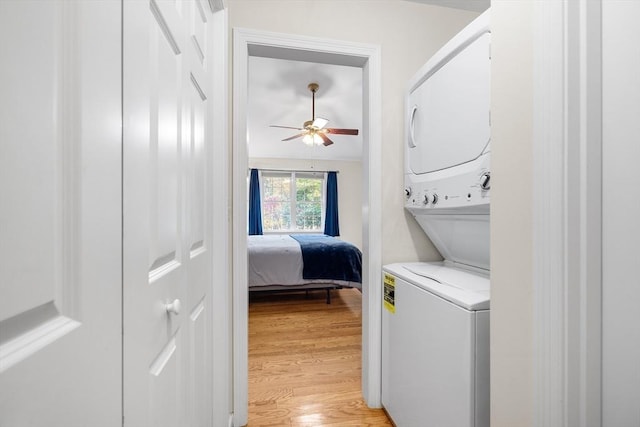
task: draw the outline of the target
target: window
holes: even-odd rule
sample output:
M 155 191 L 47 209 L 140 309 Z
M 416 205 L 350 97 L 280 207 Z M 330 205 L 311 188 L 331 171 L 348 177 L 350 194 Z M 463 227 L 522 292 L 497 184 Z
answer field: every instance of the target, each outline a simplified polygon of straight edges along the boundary
M 262 210 L 263 228 L 264 232 L 285 231 L 321 231 L 323 226 L 324 210 L 324 174 L 309 172 L 279 172 L 263 171 L 261 180 L 262 190 Z

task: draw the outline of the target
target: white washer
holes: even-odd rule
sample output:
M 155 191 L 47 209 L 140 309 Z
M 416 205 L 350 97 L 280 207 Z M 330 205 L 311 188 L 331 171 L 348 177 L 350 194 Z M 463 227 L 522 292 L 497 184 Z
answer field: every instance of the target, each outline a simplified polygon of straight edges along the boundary
M 382 404 L 397 427 L 489 427 L 489 397 L 490 219 L 490 47 L 489 14 L 487 10 L 444 46 L 410 80 L 406 98 L 405 207 L 414 217 L 446 261 L 434 263 L 398 263 L 383 266 L 384 303 L 382 333 Z
M 384 266 L 383 273 L 385 284 L 385 307 L 383 311 L 382 334 L 383 340 L 382 401 L 385 408 L 397 427 L 439 426 L 444 427 L 489 426 L 489 277 L 437 263 L 398 263 Z

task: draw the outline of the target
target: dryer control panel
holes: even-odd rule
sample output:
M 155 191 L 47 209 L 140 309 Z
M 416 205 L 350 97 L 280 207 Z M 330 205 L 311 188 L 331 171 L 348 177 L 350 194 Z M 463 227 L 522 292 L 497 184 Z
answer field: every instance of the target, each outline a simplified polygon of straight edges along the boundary
M 405 175 L 405 207 L 410 208 L 438 209 L 468 207 L 489 204 L 490 200 L 491 176 L 489 167 L 490 153 L 486 153 L 467 165 L 458 166 L 454 175 L 449 171 L 442 171 L 429 174 L 428 178 L 410 174 Z

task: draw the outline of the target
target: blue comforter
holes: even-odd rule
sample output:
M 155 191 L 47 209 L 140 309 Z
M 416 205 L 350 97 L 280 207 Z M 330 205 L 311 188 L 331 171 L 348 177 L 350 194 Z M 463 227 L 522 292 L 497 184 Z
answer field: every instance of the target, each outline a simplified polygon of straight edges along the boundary
M 341 280 L 362 283 L 361 271 L 362 269 L 362 253 L 357 247 L 350 243 L 326 235 L 310 234 L 290 234 L 293 239 L 297 240 L 301 247 L 303 262 L 303 279 L 324 279 Z

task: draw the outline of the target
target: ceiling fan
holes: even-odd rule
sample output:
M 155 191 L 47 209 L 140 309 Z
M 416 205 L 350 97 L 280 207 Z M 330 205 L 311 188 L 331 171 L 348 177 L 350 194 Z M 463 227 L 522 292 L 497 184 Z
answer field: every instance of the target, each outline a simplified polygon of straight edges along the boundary
M 329 120 L 315 116 L 315 94 L 319 88 L 318 83 L 309 83 L 308 88 L 312 93 L 312 119 L 304 122 L 303 127 L 294 127 L 274 125 L 269 126 L 273 127 L 299 130 L 303 132 L 284 139 L 281 141 L 287 141 L 302 137 L 305 144 L 310 145 L 321 145 L 328 146 L 334 143 L 326 134 L 354 135 L 358 135 L 358 129 L 324 128 Z

